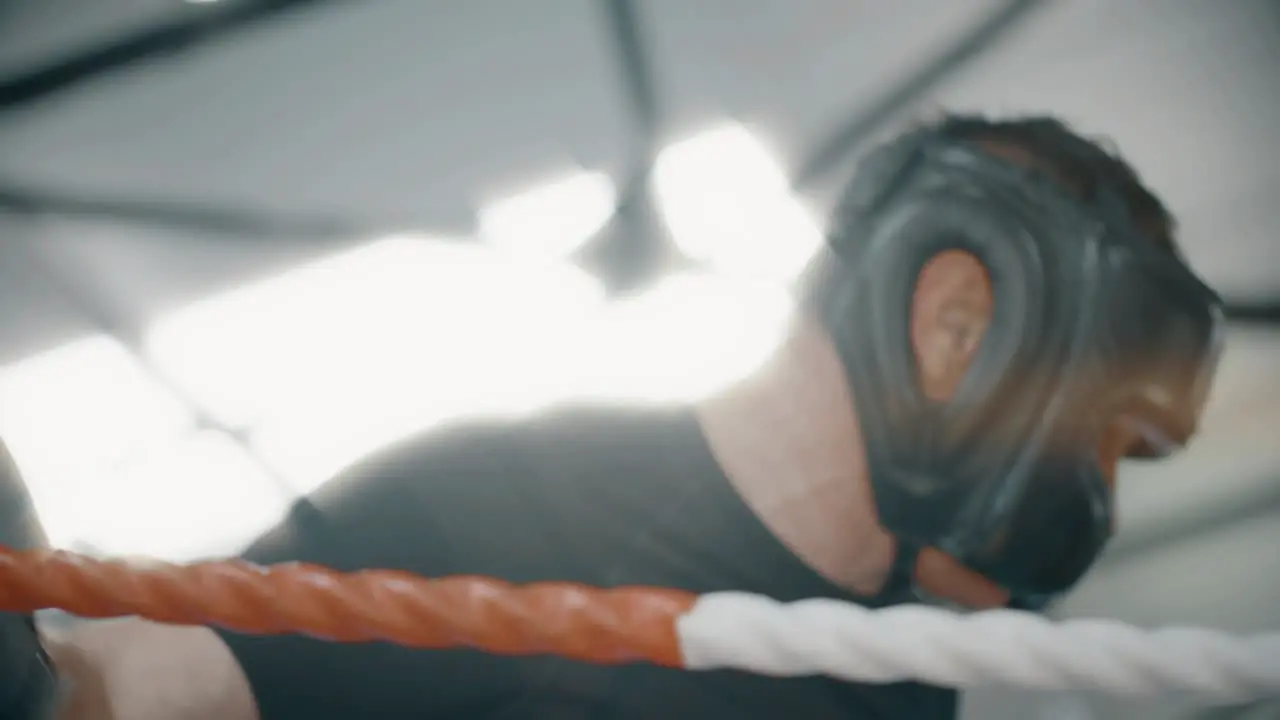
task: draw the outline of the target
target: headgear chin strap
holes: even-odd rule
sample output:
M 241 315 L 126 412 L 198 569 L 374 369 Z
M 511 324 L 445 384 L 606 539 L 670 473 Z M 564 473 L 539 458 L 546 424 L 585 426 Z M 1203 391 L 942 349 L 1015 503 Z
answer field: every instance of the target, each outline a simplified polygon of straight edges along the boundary
M 999 159 L 966 142 L 921 130 L 878 150 L 862 164 L 835 217 L 828 247 L 809 275 L 804 298 L 829 331 L 842 358 L 858 412 L 881 522 L 908 545 L 934 545 L 1008 588 L 1022 604 L 1034 605 L 1072 586 L 1095 561 L 1112 533 L 1113 503 L 1096 454 L 1104 429 L 1121 416 L 1150 428 L 1148 455 L 1159 455 L 1186 442 L 1196 427 L 1222 346 L 1220 300 L 1178 258 L 1135 230 L 1121 202 L 1104 189 L 1094 201 L 1080 200 L 1036 172 Z M 988 270 L 995 299 L 994 316 L 966 378 L 949 402 L 932 402 L 921 390 L 910 332 L 910 315 L 917 280 L 926 263 L 947 249 L 971 252 Z

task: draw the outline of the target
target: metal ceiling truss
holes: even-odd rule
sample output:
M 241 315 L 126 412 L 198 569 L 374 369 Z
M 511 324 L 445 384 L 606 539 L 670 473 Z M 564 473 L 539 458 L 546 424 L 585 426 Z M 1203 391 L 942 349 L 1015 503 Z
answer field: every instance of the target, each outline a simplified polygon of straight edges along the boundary
M 671 259 L 672 251 L 658 230 L 648 185 L 663 116 L 638 0 L 602 0 L 603 29 L 616 53 L 620 80 L 636 136 L 631 170 L 619 195 L 619 207 L 600 242 L 589 244 L 585 261 L 600 271 L 617 291 L 630 288 Z M 318 7 L 338 0 L 231 0 L 209 6 L 194 7 L 179 19 L 61 59 L 14 78 L 0 81 L 0 112 L 44 100 L 113 73 L 221 39 L 294 11 Z M 0 188 L 0 211 L 21 215 L 87 218 L 259 242 L 271 240 L 305 242 L 344 241 L 374 235 L 377 228 L 339 218 L 291 218 L 248 210 L 156 199 L 91 197 L 5 185 Z M 905 80 L 848 118 L 802 162 L 795 184 L 801 190 L 827 177 L 877 131 L 978 58 L 991 51 L 1050 0 L 1008 0 Z M 149 368 L 136 328 L 110 310 L 108 298 L 86 297 L 85 284 L 51 259 L 33 255 L 30 262 L 49 279 L 50 285 L 104 332 L 116 338 Z M 205 426 L 227 433 L 251 454 L 257 455 L 240 429 L 222 426 L 182 390 L 151 367 L 153 376 L 187 404 Z M 1280 300 L 1261 303 L 1232 303 L 1228 315 L 1240 322 L 1280 325 Z

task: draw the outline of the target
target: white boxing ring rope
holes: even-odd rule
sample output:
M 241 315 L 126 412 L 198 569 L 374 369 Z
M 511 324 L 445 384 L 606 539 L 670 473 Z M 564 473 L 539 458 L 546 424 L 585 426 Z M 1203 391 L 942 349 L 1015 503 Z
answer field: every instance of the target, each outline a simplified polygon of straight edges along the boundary
M 1280 695 L 1280 633 L 1238 637 L 1217 631 L 1189 628 L 1145 630 L 1113 620 L 1074 620 L 1055 622 L 1027 612 L 996 610 L 964 614 L 923 606 L 900 606 L 873 611 L 839 601 L 809 600 L 785 604 L 747 594 L 717 593 L 703 596 L 676 624 L 687 669 L 729 668 L 781 676 L 820 674 L 851 681 L 880 682 L 915 680 L 962 689 L 1000 684 L 1039 689 L 1091 689 L 1120 694 L 1145 694 L 1163 691 L 1189 691 L 1226 701 L 1242 701 Z

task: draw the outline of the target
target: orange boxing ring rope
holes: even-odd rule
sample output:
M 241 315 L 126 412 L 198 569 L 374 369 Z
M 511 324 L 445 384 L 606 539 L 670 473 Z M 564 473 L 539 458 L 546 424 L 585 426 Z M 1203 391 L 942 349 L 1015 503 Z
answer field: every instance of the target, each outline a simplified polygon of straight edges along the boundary
M 697 597 L 690 593 L 649 588 L 597 589 L 575 584 L 551 583 L 517 586 L 492 578 L 461 576 L 430 580 L 400 571 L 374 570 L 345 574 L 314 565 L 294 563 L 264 567 L 233 560 L 185 565 L 98 560 L 62 551 L 15 551 L 0 547 L 0 610 L 27 612 L 54 607 L 87 618 L 135 616 L 162 623 L 217 626 L 250 634 L 298 633 L 329 640 L 348 642 L 382 640 L 413 647 L 438 649 L 465 646 L 499 654 L 554 654 L 597 663 L 644 661 L 678 667 L 683 663 L 674 633 L 675 619 L 690 609 Z
M 386 641 L 418 648 L 468 647 L 503 655 L 552 654 L 594 663 L 648 662 L 686 670 L 735 669 L 776 676 L 823 674 L 850 681 L 879 683 L 917 680 L 961 689 L 999 682 L 1041 689 L 1095 689 L 1126 694 L 1185 689 L 1234 701 L 1280 695 L 1280 633 L 1239 637 L 1200 628 L 1139 629 L 1113 620 L 1049 621 L 1029 613 L 999 609 L 966 615 L 916 604 L 870 611 L 850 603 L 817 599 L 783 604 L 758 596 L 727 592 L 698 595 L 669 589 L 634 587 L 604 589 L 566 583 L 516 585 L 492 578 L 463 576 L 429 579 L 390 569 L 343 573 L 313 565 L 293 563 L 264 567 L 236 560 L 181 565 L 93 559 L 60 550 L 15 551 L 0 546 L 0 611 L 32 612 L 53 607 L 87 618 L 136 616 L 161 623 L 216 626 L 251 634 L 299 633 L 334 641 Z

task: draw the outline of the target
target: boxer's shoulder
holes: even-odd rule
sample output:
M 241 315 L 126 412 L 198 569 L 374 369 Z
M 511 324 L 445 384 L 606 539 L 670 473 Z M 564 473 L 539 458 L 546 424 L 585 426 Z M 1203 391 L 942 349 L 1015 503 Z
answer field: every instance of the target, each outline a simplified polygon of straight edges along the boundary
M 605 552 L 621 552 L 652 525 L 670 514 L 669 505 L 699 485 L 731 493 L 690 412 L 684 411 L 581 406 L 562 408 L 519 419 L 481 419 L 435 428 L 394 442 L 345 469 L 307 498 L 292 515 L 253 546 L 245 557 L 261 564 L 300 560 L 348 570 L 389 566 L 430 576 L 446 573 L 492 574 L 513 580 L 568 579 L 595 582 L 594 558 Z M 572 559 L 593 547 L 593 555 L 575 566 Z

